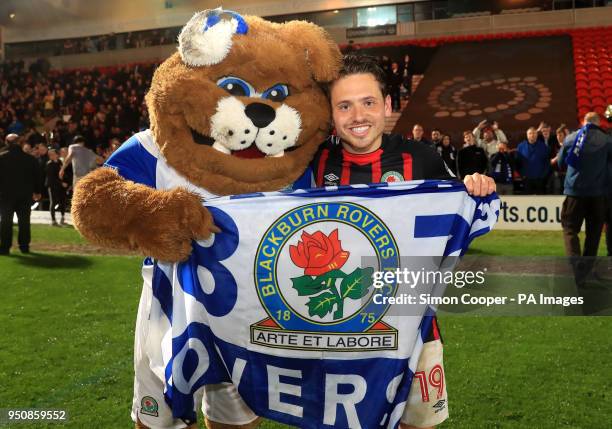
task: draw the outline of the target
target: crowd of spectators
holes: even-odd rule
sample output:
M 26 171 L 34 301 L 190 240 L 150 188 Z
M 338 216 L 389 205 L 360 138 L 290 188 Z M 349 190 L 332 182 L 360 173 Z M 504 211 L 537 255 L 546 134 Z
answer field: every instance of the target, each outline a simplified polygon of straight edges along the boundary
M 12 133 L 17 134 L 32 147 L 39 143 L 44 143 L 57 149 L 68 146 L 76 135 L 82 135 L 90 148 L 100 154 L 109 148 L 114 140 L 122 141 L 138 130 L 148 128 L 148 115 L 144 100 L 144 96 L 150 84 L 155 64 L 120 67 L 113 69 L 99 69 L 58 72 L 25 71 L 21 62 L 3 64 L 0 70 L 0 137 L 4 140 L 5 136 Z
M 76 180 L 92 168 L 100 164 L 129 137 L 140 130 L 148 128 L 148 114 L 143 97 L 149 88 L 155 64 L 129 66 L 116 68 L 54 72 L 40 68 L 25 70 L 22 62 L 7 62 L 0 65 L 0 142 L 12 142 L 19 145 L 22 151 L 34 157 L 38 167 L 36 180 L 44 191 L 39 205 L 41 209 L 51 208 L 53 225 L 63 222 L 67 198 Z M 73 176 L 72 167 L 76 163 L 81 165 Z M 62 218 L 57 222 L 55 216 L 56 207 Z
M 560 166 L 558 162 L 558 153 L 570 131 L 565 124 L 560 124 L 554 132 L 549 124 L 541 122 L 538 127 L 530 127 L 526 130 L 525 139 L 519 142 L 510 142 L 497 122 L 482 121 L 472 130 L 464 130 L 463 141 L 459 148 L 452 143 L 450 135 L 446 135 L 436 128 L 431 130 L 431 140 L 426 138 L 422 124 L 415 124 L 409 139 L 430 144 L 444 160 L 448 167 L 460 178 L 473 173 L 487 174 L 495 179 L 499 194 L 563 194 L 566 166 Z

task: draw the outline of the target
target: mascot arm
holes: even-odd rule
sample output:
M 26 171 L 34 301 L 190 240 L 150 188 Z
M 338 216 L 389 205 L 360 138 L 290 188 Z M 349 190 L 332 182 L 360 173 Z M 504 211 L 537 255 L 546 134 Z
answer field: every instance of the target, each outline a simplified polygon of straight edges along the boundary
M 207 239 L 212 232 L 219 232 L 218 228 L 214 225 L 211 214 L 202 204 L 200 197 L 182 188 L 167 190 L 159 190 L 124 179 L 112 168 L 104 167 L 95 170 L 79 181 L 74 194 L 72 206 L 73 221 L 76 227 L 85 238 L 101 246 L 135 250 L 159 260 L 173 262 L 186 259 L 191 252 L 191 239 Z

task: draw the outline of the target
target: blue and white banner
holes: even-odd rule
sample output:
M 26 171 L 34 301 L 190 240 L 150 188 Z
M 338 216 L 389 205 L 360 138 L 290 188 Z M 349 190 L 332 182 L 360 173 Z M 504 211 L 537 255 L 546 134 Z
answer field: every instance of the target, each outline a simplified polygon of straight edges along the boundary
M 458 182 L 418 181 L 377 185 L 339 187 L 214 198 L 205 202 L 222 231 L 205 241 L 195 242 L 189 261 L 176 264 L 156 263 L 153 280 L 153 302 L 150 322 L 158 328 L 161 349 L 148 351 L 164 368 L 167 401 L 176 417 L 195 420 L 194 392 L 204 385 L 232 381 L 248 406 L 259 416 L 304 428 L 396 428 L 403 413 L 426 330 L 433 309 L 424 304 L 413 317 L 388 313 L 389 304 L 375 304 L 372 272 L 401 268 L 400 258 L 461 256 L 472 239 L 489 231 L 496 221 L 500 206 L 498 197 L 472 198 Z M 391 297 L 400 292 L 396 283 L 375 291 Z M 377 262 L 364 267 L 363 257 Z

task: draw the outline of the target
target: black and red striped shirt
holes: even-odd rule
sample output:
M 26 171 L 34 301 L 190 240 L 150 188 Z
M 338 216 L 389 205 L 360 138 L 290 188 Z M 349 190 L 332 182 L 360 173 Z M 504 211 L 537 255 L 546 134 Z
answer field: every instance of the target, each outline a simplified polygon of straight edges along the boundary
M 398 135 L 383 134 L 381 147 L 375 151 L 365 154 L 355 154 L 345 150 L 337 137 L 332 136 L 322 144 L 313 162 L 314 177 L 317 186 L 360 184 L 429 179 L 449 179 L 453 178 L 441 157 L 429 146 L 421 142 L 409 141 Z
M 339 137 L 331 136 L 322 144 L 313 161 L 313 169 L 316 186 L 325 186 L 359 184 L 414 180 L 437 179 L 441 180 L 454 178 L 445 163 L 432 146 L 425 143 L 405 139 L 399 135 L 383 134 L 382 146 L 375 151 L 365 154 L 354 154 L 345 150 L 342 146 Z M 438 340 L 442 341 L 436 316 L 430 320 L 431 325 L 423 342 L 429 342 Z

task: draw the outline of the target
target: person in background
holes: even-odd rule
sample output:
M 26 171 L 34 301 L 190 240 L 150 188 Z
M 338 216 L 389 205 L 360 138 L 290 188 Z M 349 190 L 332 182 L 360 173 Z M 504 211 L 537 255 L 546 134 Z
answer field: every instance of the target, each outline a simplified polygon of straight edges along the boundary
M 606 238 L 607 256 L 612 258 L 612 163 L 609 163 L 608 182 L 608 209 L 606 217 Z
M 457 170 L 457 149 L 452 145 L 450 136 L 444 135 L 440 141 L 436 145 L 436 149 L 437 153 L 441 156 L 447 166 L 453 173 L 456 177 L 458 175 Z M 433 137 L 433 131 L 432 134 Z
M 569 130 L 565 124 L 561 124 L 556 131 L 556 135 L 558 146 L 555 153 L 555 157 L 551 159 L 551 167 L 554 171 L 557 182 L 552 190 L 556 194 L 563 194 L 565 177 L 566 175 L 567 167 L 566 165 L 560 166 L 558 160 L 558 155 L 561 148 L 566 138 L 569 134 Z
M 475 138 L 472 132 L 467 130 L 463 132 L 464 140 L 464 147 L 457 153 L 457 166 L 459 175 L 461 178 L 475 173 L 484 174 L 488 171 L 488 159 L 485 150 L 477 145 L 476 144 Z
M 71 164 L 66 165 L 65 161 L 68 156 L 68 147 L 60 147 L 58 154 L 59 154 L 59 158 L 64 168 L 64 173 L 62 178 L 61 176 L 61 181 L 66 184 L 67 195 L 69 194 L 72 186 L 73 180 L 73 172 Z
M 540 123 L 537 129 L 538 135 L 538 140 L 546 144 L 549 150 L 549 157 L 551 168 L 549 170 L 545 185 L 545 193 L 550 194 L 556 194 L 559 192 L 558 185 L 558 176 L 556 173 L 552 160 L 555 159 L 560 149 L 560 146 L 555 134 L 551 133 L 551 126 L 545 122 L 540 122 Z
M 3 146 L 1 151 L 6 152 L 11 145 L 19 145 L 19 139 L 20 139 L 19 135 L 13 133 L 6 135 L 4 142 L 4 146 Z
M 403 61 L 402 68 L 403 82 L 402 84 L 406 91 L 405 99 L 411 98 L 412 92 L 412 86 L 413 74 L 414 74 L 411 60 L 410 55 L 406 54 Z
M 97 155 L 90 149 L 85 146 L 85 139 L 79 135 L 73 139 L 73 144 L 69 146 L 68 154 L 60 170 L 60 178 L 64 177 L 65 170 L 67 165 L 72 165 L 73 173 L 73 188 L 79 180 L 91 171 L 96 168 L 96 164 L 98 159 Z
M 48 150 L 47 144 L 40 142 L 35 145 L 33 150 L 33 154 L 37 161 L 40 171 L 39 177 L 43 182 L 41 184 L 41 188 L 45 188 L 44 182 L 45 180 L 45 174 L 47 162 L 49 161 Z M 39 211 L 43 207 L 38 207 Z
M 391 68 L 388 75 L 387 82 L 389 86 L 389 93 L 391 97 L 392 103 L 392 112 L 401 112 L 401 87 L 403 80 L 403 76 L 401 71 L 397 62 L 391 62 Z
M 476 145 L 482 148 L 487 152 L 487 156 L 489 157 L 497 152 L 498 144 L 500 142 L 508 144 L 508 140 L 504 132 L 499 128 L 499 124 L 497 122 L 489 123 L 486 119 L 482 121 L 474 128 L 473 133 L 476 141 Z
M 431 132 L 431 142 L 433 145 L 437 147 L 439 143 L 443 142 L 442 141 L 442 134 L 439 129 L 433 129 Z
M 606 236 L 607 256 L 612 258 L 612 162 L 608 162 L 608 183 L 607 187 L 608 191 L 608 210 L 606 220 Z M 606 108 L 605 116 L 608 122 L 612 122 L 612 104 Z M 609 136 L 611 132 L 612 132 L 609 128 Z
M 33 156 L 34 156 L 34 151 L 30 143 L 23 143 L 21 146 L 22 151 L 27 154 Z
M 61 215 L 60 225 L 65 225 L 66 197 L 66 188 L 69 186 L 60 179 L 59 174 L 62 164 L 58 154 L 55 149 L 48 150 L 49 160 L 46 165 L 45 174 L 45 185 L 48 191 L 49 199 L 49 208 L 53 226 L 58 226 L 55 213 L 56 211 L 56 206 L 58 207 Z
M 607 206 L 610 192 L 608 188 L 609 180 L 608 176 L 612 159 L 612 137 L 599 127 L 600 123 L 600 116 L 595 112 L 590 112 L 585 115 L 582 128 L 567 137 L 559 154 L 559 165 L 567 165 L 567 171 L 564 189 L 565 198 L 561 212 L 561 220 L 565 243 L 566 255 L 570 257 L 577 286 L 583 286 L 587 277 L 591 270 L 597 254 L 603 226 L 606 220 Z M 579 235 L 583 222 L 585 223 L 585 235 L 584 248 L 581 253 Z
M 413 127 L 412 134 L 412 138 L 407 140 L 409 141 L 407 142 L 421 142 L 433 148 L 433 144 L 424 137 L 424 129 L 422 125 L 420 124 L 415 124 Z
M 491 156 L 489 174 L 495 180 L 498 194 L 503 195 L 513 195 L 513 190 L 514 160 L 508 151 L 507 144 L 499 142 L 497 152 Z
M 24 152 L 18 143 L 18 137 L 8 141 L 8 150 L 0 156 L 0 255 L 8 255 L 12 246 L 13 230 L 13 217 L 16 213 L 18 220 L 18 244 L 22 253 L 29 253 L 31 236 L 30 227 L 30 217 L 32 200 L 38 201 L 41 197 L 41 181 L 39 175 L 40 171 L 34 157 Z
M 537 131 L 535 127 L 530 127 L 526 133 L 527 138 L 518 145 L 516 154 L 517 158 L 517 167 L 523 181 L 525 194 L 545 194 L 545 189 L 546 179 L 550 170 L 550 165 L 549 150 L 545 143 L 537 138 Z

